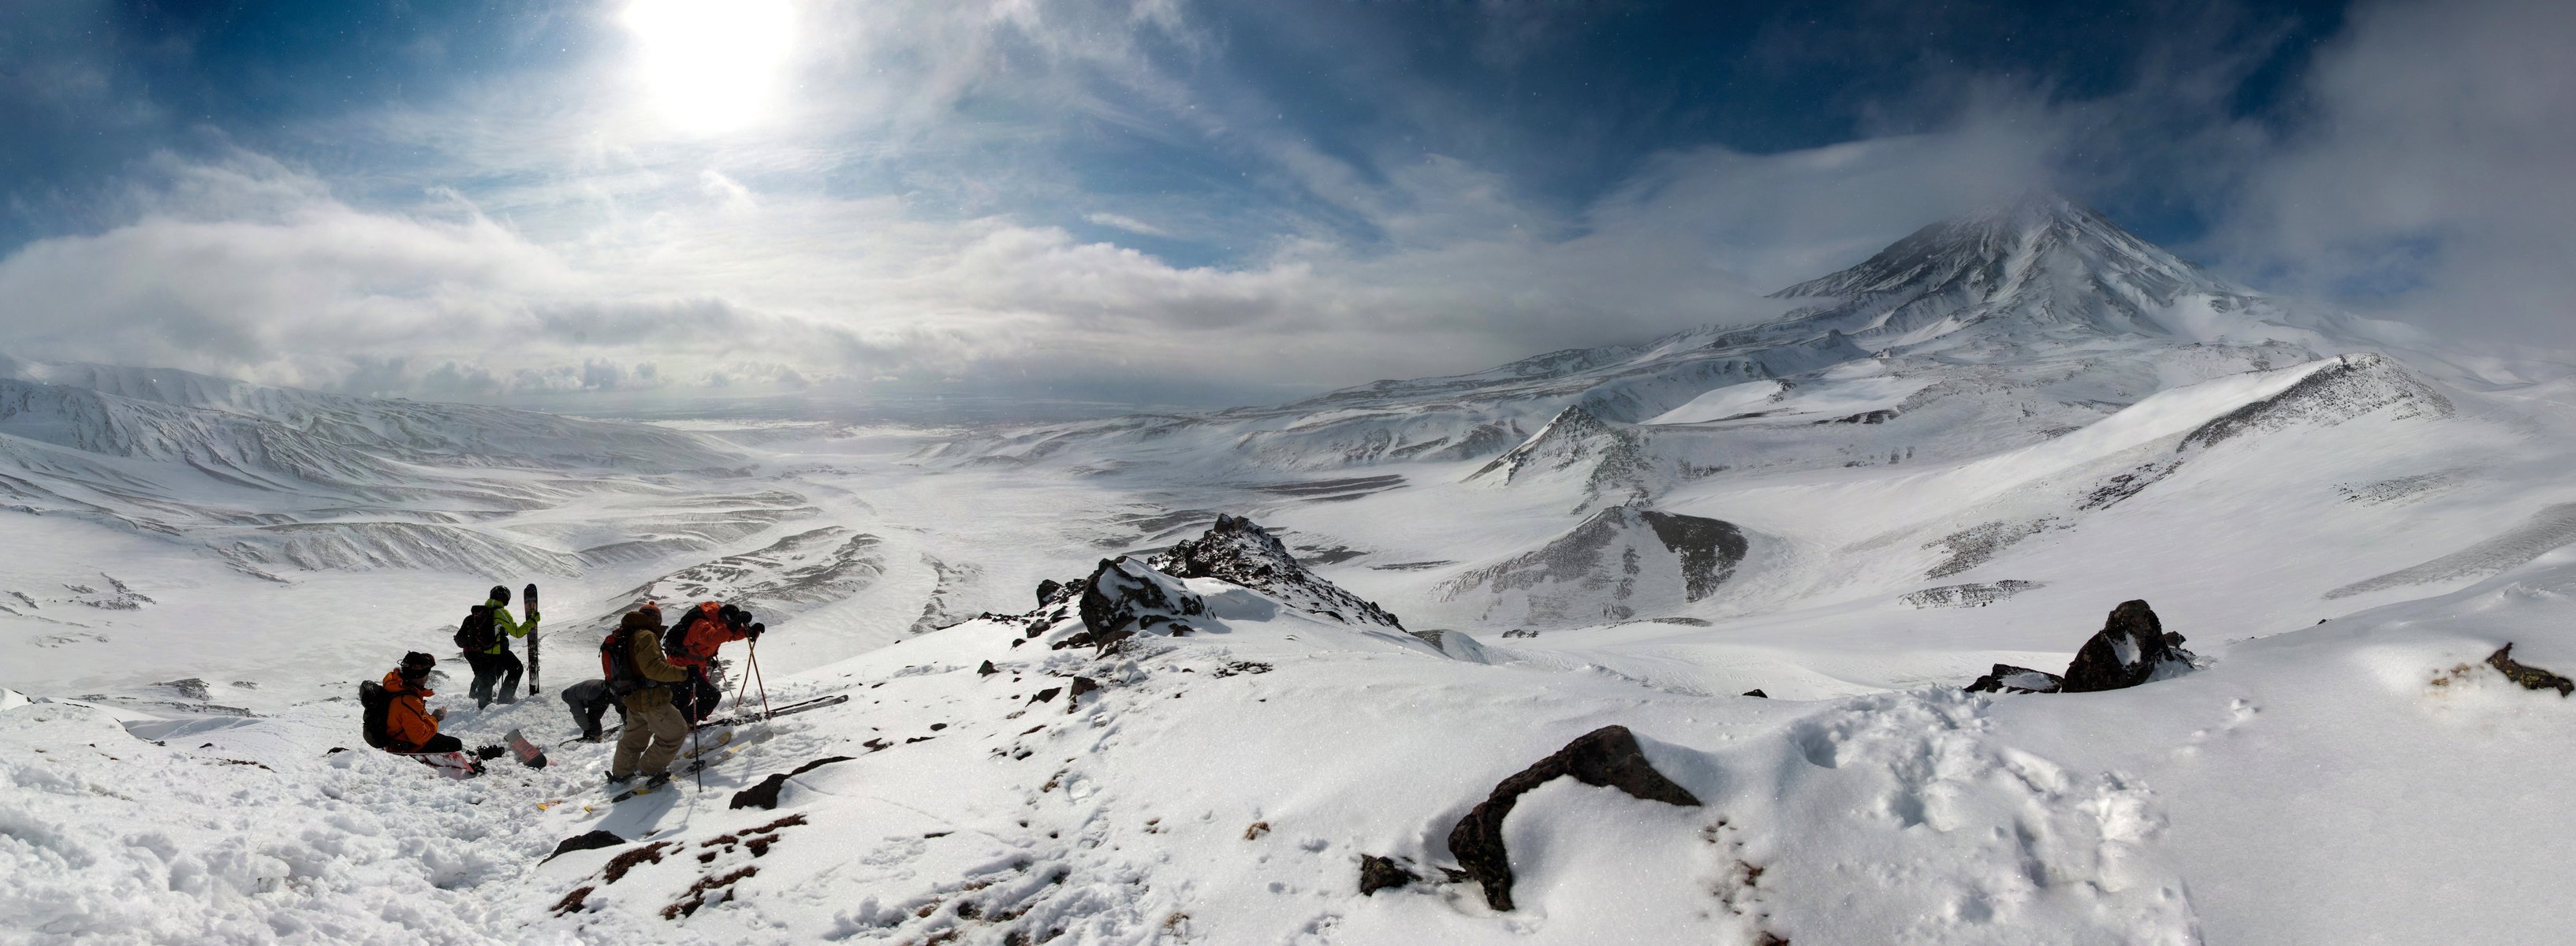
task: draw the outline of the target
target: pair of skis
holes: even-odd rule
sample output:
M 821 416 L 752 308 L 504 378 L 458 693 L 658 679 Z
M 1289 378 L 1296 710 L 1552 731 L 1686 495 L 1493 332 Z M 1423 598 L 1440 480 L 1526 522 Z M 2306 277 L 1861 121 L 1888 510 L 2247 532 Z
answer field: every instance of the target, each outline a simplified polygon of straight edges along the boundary
M 845 703 L 850 699 L 846 694 L 814 698 L 777 707 L 765 713 L 754 713 L 711 719 L 700 723 L 698 728 L 733 726 L 760 721 Z M 621 731 L 623 724 L 603 728 L 602 740 Z M 568 747 L 586 740 L 579 736 L 561 743 L 559 747 Z

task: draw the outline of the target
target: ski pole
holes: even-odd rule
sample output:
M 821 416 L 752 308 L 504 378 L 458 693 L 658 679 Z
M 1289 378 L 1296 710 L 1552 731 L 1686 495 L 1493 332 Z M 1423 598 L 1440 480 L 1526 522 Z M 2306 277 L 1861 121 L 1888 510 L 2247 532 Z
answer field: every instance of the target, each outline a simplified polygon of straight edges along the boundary
M 761 674 L 756 655 L 757 639 L 750 641 L 750 652 L 749 656 L 753 678 L 759 681 L 759 688 L 763 701 L 763 716 L 764 720 L 770 715 L 770 705 L 765 693 L 765 680 Z

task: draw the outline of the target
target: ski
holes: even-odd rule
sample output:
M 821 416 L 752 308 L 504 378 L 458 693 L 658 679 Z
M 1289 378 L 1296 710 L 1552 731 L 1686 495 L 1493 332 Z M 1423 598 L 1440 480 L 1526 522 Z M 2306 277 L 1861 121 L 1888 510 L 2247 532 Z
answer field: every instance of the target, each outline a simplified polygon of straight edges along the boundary
M 539 588 L 533 582 L 526 585 L 523 590 L 524 603 L 527 615 L 528 633 L 528 696 L 536 696 L 539 691 L 540 663 L 540 632 Z
M 685 760 L 695 758 L 702 754 L 720 749 L 732 740 L 734 733 L 731 729 L 714 736 L 710 739 L 701 740 L 699 744 L 681 753 L 678 758 Z
M 542 749 L 528 740 L 519 729 L 513 728 L 505 737 L 505 742 L 521 763 L 527 767 L 541 769 L 546 768 L 549 762 Z
M 816 698 L 780 706 L 765 714 L 755 713 L 711 719 L 699 724 L 700 728 L 740 725 L 845 703 L 850 699 L 844 694 Z M 624 727 L 620 724 L 603 727 L 602 741 L 619 733 Z M 559 748 L 572 746 L 586 741 L 578 737 L 561 742 Z
M 681 759 L 686 763 L 679 774 L 692 774 L 701 769 L 720 761 L 722 757 L 767 740 L 775 734 L 771 731 L 763 730 L 739 740 L 721 740 L 714 744 L 683 755 Z
M 822 708 L 847 702 L 849 698 L 846 694 L 822 697 L 781 706 L 764 713 L 754 713 L 706 721 L 700 726 L 716 726 L 739 725 Z
M 649 781 L 642 784 L 624 790 L 608 798 L 608 804 L 614 804 L 637 796 L 649 794 L 659 788 L 671 784 L 667 781 L 657 784 Z

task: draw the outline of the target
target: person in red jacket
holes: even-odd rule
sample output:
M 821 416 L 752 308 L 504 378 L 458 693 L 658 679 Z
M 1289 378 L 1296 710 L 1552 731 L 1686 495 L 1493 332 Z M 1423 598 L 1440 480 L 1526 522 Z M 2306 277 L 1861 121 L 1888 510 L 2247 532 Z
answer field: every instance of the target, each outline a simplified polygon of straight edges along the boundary
M 444 708 L 433 712 L 425 707 L 425 699 L 436 694 L 425 686 L 428 675 L 435 666 L 435 658 L 428 654 L 413 651 L 407 655 L 399 666 L 383 678 L 382 685 L 391 698 L 385 717 L 386 751 L 402 754 L 444 753 L 462 751 L 464 747 L 456 737 L 441 735 L 438 730 L 445 713 Z
M 752 623 L 750 613 L 729 605 L 708 600 L 683 611 L 665 636 L 665 650 L 669 663 L 688 671 L 688 680 L 673 686 L 675 702 L 692 724 L 704 721 L 716 708 L 722 693 L 710 679 L 713 660 L 722 644 L 739 640 L 756 640 L 765 630 L 765 625 Z

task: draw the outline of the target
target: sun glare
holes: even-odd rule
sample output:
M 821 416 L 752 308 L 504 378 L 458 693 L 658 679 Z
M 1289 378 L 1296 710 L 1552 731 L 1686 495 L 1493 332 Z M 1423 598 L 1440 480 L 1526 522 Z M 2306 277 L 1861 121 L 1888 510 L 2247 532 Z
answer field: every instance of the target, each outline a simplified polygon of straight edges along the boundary
M 693 134 L 715 134 L 747 128 L 775 110 L 784 82 L 795 31 L 795 15 L 789 0 L 637 0 L 626 8 L 621 21 L 634 35 L 637 47 L 636 66 L 652 107 L 675 128 Z

